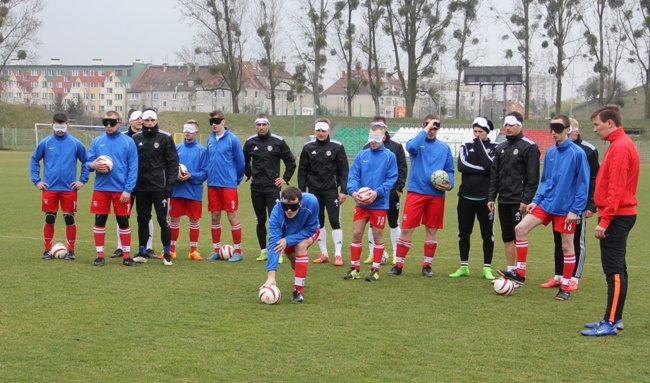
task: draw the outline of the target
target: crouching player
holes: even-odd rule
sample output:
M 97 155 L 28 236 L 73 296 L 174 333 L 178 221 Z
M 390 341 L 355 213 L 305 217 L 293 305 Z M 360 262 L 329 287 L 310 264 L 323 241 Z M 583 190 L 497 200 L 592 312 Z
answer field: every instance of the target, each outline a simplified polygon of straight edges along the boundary
M 295 277 L 293 294 L 291 299 L 291 303 L 301 303 L 304 299 L 304 285 L 309 263 L 307 252 L 308 248 L 316 241 L 319 235 L 319 206 L 316 197 L 309 193 L 302 193 L 298 187 L 287 187 L 281 193 L 281 199 L 273 208 L 270 216 L 267 267 L 267 279 L 264 285 L 276 285 L 276 273 L 278 266 L 278 260 L 283 250 L 292 265 Z

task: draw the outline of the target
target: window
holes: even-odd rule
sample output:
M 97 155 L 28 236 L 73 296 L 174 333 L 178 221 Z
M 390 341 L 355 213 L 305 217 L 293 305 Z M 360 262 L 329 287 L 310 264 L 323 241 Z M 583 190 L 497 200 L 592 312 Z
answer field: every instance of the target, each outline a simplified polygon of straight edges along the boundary
M 89 87 L 89 82 L 84 82 L 83 85 L 86 89 L 87 88 Z
M 126 76 L 128 76 L 126 77 L 131 76 L 131 70 L 127 69 L 126 72 Z
M 53 87 L 53 82 L 49 82 L 48 84 L 49 88 L 53 88 L 54 86 Z
M 105 95 L 103 94 L 99 94 L 99 98 L 100 100 L 104 100 L 105 99 Z
M 244 98 L 248 98 L 248 91 L 244 91 Z
M 32 93 L 31 97 L 35 100 L 39 98 L 38 95 L 38 93 Z
M 31 70 L 31 74 L 32 76 L 36 76 L 38 75 L 38 71 L 36 70 Z
M 162 106 L 165 107 L 167 106 L 167 101 L 165 100 L 166 101 L 162 101 Z
M 90 84 L 90 88 L 95 88 L 96 87 L 96 83 L 95 82 L 91 82 Z
M 61 88 L 62 86 L 62 82 L 57 82 L 56 85 L 57 88 Z
M 99 86 L 100 88 L 104 88 L 105 87 L 105 83 L 103 82 L 99 82 Z
M 57 70 L 56 73 L 57 76 L 63 76 L 63 74 L 62 70 Z
M 79 76 L 79 70 L 72 70 L 72 76 Z
M 115 84 L 115 88 L 122 88 L 122 83 L 120 82 L 116 82 Z
M 91 100 L 95 100 L 96 98 L 95 99 L 95 94 L 91 94 L 90 97 Z
M 122 76 L 123 71 L 121 70 L 116 70 L 115 73 L 116 76 Z
M 84 100 L 88 100 L 89 99 L 89 95 L 86 93 L 84 93 Z
M 123 107 L 121 106 L 116 106 L 115 109 L 117 112 L 121 112 L 123 111 Z
M 108 76 L 107 79 L 108 82 L 113 82 L 113 76 Z
M 37 81 L 33 81 L 32 83 L 31 81 L 31 86 L 32 88 L 36 88 L 38 87 L 38 83 Z
M 70 77 L 66 75 L 65 77 L 64 75 L 64 80 L 65 82 L 69 82 L 70 81 Z
M 258 99 L 258 91 L 255 91 L 254 94 L 254 98 L 257 99 Z
M 95 71 L 93 70 L 90 71 L 90 76 L 95 76 Z
M 115 100 L 121 100 L 123 99 L 123 95 L 118 93 L 114 95 Z
M 177 94 L 175 93 L 173 93 L 171 98 L 173 99 L 171 100 L 176 100 L 177 98 Z
M 48 76 L 52 76 L 54 72 L 53 70 L 49 69 L 48 68 L 47 74 Z
M 99 111 L 102 112 L 104 112 L 105 111 L 105 107 L 102 105 L 99 106 Z
M 131 89 L 131 85 L 130 82 L 127 82 L 125 85 L 126 89 Z
M 48 87 L 47 86 L 47 81 L 42 81 L 41 83 L 41 87 L 44 88 Z
M 77 82 L 73 82 L 73 88 L 79 88 L 81 84 L 79 83 L 81 82 L 75 81 Z
M 106 92 L 107 94 L 111 94 L 113 93 L 113 89 L 111 88 L 106 88 Z
M 225 97 L 225 90 L 223 90 L 221 91 L 222 97 Z
M 130 96 L 129 100 L 139 100 L 139 94 L 135 93 L 131 93 Z
M 70 89 L 71 88 L 68 87 L 64 88 L 64 93 L 70 93 Z
M 95 106 L 93 105 L 90 106 L 90 111 L 93 112 L 95 111 Z
M 83 76 L 88 76 L 88 72 L 89 74 L 88 70 L 84 70 L 83 72 Z
M 158 100 L 158 95 L 156 92 L 153 96 L 154 101 L 155 100 Z
M 107 106 L 112 106 L 112 100 L 107 100 L 106 103 Z
M 104 76 L 104 71 L 100 71 L 102 70 L 98 71 L 98 76 Z
M 41 98 L 45 100 L 46 99 L 48 98 L 48 94 L 46 93 L 42 93 L 41 96 Z

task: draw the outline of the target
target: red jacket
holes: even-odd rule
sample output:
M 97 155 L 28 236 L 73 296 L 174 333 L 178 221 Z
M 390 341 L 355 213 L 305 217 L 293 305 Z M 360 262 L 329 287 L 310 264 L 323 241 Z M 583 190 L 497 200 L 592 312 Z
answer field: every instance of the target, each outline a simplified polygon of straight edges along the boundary
M 618 128 L 608 135 L 606 139 L 610 144 L 604 155 L 602 163 L 596 179 L 594 198 L 600 220 L 598 225 L 606 229 L 615 216 L 624 216 L 635 215 L 638 202 L 635 195 L 638 182 L 640 163 L 639 155 L 635 145 L 622 128 Z

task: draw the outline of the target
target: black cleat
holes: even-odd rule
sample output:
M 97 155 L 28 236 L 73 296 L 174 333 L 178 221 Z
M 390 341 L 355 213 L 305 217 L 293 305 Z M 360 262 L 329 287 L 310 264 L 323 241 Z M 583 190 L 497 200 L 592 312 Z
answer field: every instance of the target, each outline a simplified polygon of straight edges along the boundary
M 302 293 L 296 289 L 293 292 L 291 300 L 291 303 L 301 303 L 304 301 L 304 297 Z
M 371 270 L 371 273 L 364 279 L 369 282 L 377 281 L 379 278 L 379 272 L 375 270 Z
M 400 268 L 397 266 L 393 266 L 391 270 L 387 273 L 387 275 L 392 276 L 398 276 L 402 274 L 402 268 Z
M 347 274 L 343 277 L 346 280 L 352 279 L 356 279 L 360 278 L 360 272 L 353 267 L 351 267 Z
M 73 250 L 69 250 L 64 257 L 65 260 L 75 260 L 76 258 L 75 254 Z
M 128 258 L 124 258 L 123 263 L 124 266 L 135 266 L 137 263 L 130 257 L 126 257 Z
M 431 266 L 427 266 L 422 268 L 422 275 L 426 277 L 433 277 L 434 273 L 432 270 Z
M 94 261 L 94 266 L 104 266 L 105 262 L 105 259 L 102 257 L 97 257 Z
M 157 259 L 157 255 L 153 249 L 146 249 L 144 255 L 142 255 L 146 258 L 155 259 Z
M 560 289 L 555 298 L 555 300 L 565 301 L 570 299 L 570 293 L 571 292 Z
M 509 279 L 515 282 L 515 286 L 518 282 L 522 286 L 526 278 L 519 275 L 516 271 L 498 270 L 497 269 L 497 273 L 503 277 L 507 279 Z
M 47 260 L 53 259 L 53 255 L 50 250 L 45 250 L 42 256 L 42 259 Z
M 123 257 L 123 250 L 120 248 L 119 248 L 115 250 L 111 256 L 111 258 L 119 258 Z

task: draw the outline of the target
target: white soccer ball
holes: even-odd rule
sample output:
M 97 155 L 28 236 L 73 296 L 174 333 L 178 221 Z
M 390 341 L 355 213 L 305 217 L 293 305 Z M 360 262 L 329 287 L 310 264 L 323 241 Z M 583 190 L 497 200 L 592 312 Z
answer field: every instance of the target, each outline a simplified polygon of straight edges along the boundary
M 359 189 L 358 189 L 357 193 L 360 199 L 365 200 L 369 198 L 373 190 L 371 188 L 367 187 L 363 187 Z
M 219 255 L 221 259 L 226 260 L 230 259 L 233 255 L 235 250 L 233 246 L 229 245 L 224 245 L 220 247 L 219 251 Z
M 99 172 L 106 173 L 112 170 L 114 164 L 112 160 L 109 156 L 105 155 L 102 155 L 97 158 L 97 159 L 99 162 L 106 165 L 107 169 L 106 171 L 98 170 Z
M 448 182 L 449 182 L 449 177 L 446 171 L 442 170 L 435 170 L 431 175 L 430 180 L 433 186 L 440 186 Z
M 183 164 L 179 164 L 179 171 L 180 175 L 181 175 L 185 176 L 188 172 L 188 171 L 187 167 Z
M 52 246 L 52 247 L 50 251 L 53 257 L 59 259 L 63 259 L 67 253 L 67 246 L 62 243 L 57 243 Z
M 510 295 L 514 290 L 515 289 L 515 285 L 513 281 L 502 277 L 502 278 L 497 279 L 493 285 L 494 291 L 495 291 L 497 295 L 504 296 Z
M 277 286 L 273 285 L 265 285 L 260 288 L 258 295 L 260 302 L 266 304 L 271 305 L 279 303 L 281 296 L 281 291 Z

